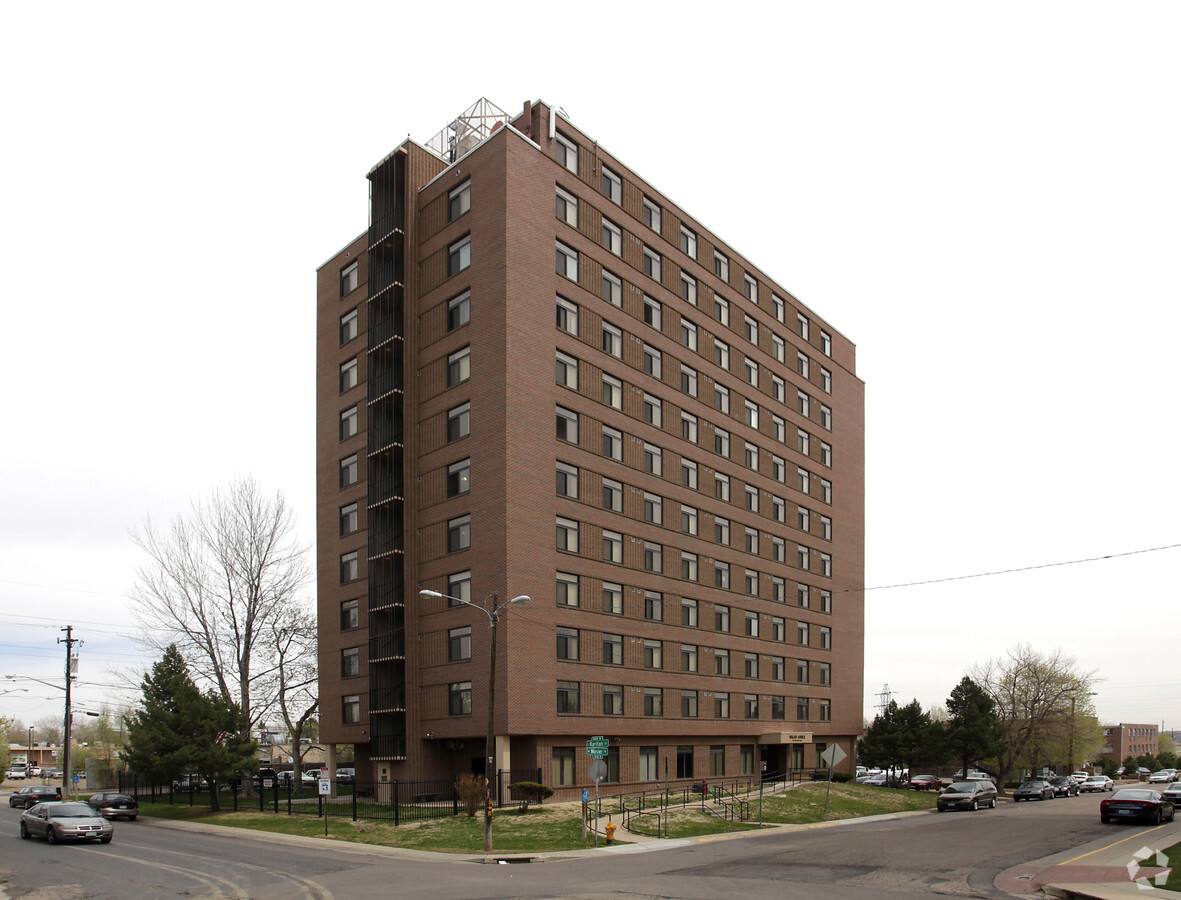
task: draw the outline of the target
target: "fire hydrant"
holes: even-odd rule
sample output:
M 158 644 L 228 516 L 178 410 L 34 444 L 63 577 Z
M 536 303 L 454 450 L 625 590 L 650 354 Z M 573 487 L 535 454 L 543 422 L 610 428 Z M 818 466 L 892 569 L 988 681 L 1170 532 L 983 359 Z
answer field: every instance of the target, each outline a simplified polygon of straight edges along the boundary
M 605 827 L 606 841 L 607 844 L 612 844 L 616 827 L 610 819 Z

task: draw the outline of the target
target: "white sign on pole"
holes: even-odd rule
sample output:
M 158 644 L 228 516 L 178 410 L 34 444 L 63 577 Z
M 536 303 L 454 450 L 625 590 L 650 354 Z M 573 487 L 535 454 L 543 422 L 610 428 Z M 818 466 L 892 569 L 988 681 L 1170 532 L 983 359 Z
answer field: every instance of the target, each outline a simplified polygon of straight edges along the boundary
M 318 794 L 322 796 L 327 796 L 331 794 L 331 780 L 324 778 L 318 779 Z
M 847 755 L 838 744 L 834 744 L 821 754 L 821 760 L 832 768 L 837 765 L 847 757 Z

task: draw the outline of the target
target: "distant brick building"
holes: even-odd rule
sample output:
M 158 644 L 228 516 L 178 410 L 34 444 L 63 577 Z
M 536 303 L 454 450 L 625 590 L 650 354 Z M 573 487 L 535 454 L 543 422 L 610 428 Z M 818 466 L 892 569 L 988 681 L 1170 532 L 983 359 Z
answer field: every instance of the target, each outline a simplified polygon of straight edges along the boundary
M 1155 756 L 1159 753 L 1159 741 L 1158 726 L 1150 724 L 1121 724 L 1103 726 L 1105 743 L 1100 757 L 1113 759 L 1122 764 L 1129 755 L 1136 757 L 1147 754 Z
M 864 483 L 863 390 L 850 341 L 552 107 L 536 101 L 511 118 L 482 100 L 425 147 L 407 139 L 369 172 L 370 228 L 317 269 L 317 463 L 321 742 L 355 744 L 358 779 L 434 777 L 483 770 L 486 751 L 498 769 L 535 772 L 558 789 L 587 785 L 586 739 L 608 736 L 608 783 L 696 779 L 817 767 L 822 750 L 838 741 L 849 756 L 862 723 Z M 533 602 L 508 609 L 499 628 L 494 748 L 484 748 L 489 649 L 487 619 L 472 608 L 420 596 L 422 588 L 475 601 L 529 594 Z M 653 129 L 668 128 L 668 152 L 700 155 L 703 190 L 726 190 L 726 169 L 747 161 L 718 159 L 702 139 L 684 140 L 683 126 L 653 120 Z M 772 227 L 778 213 L 771 186 L 749 206 Z

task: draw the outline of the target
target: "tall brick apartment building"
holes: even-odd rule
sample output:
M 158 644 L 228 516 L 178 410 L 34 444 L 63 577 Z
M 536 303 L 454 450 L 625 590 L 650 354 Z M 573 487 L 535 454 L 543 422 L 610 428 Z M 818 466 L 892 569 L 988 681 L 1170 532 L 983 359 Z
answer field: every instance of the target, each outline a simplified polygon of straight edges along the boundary
M 484 769 L 489 622 L 477 609 L 419 595 L 424 588 L 467 599 L 532 597 L 506 610 L 498 630 L 495 767 L 535 772 L 556 787 L 587 785 L 586 739 L 608 736 L 608 781 L 623 784 L 811 768 L 834 741 L 848 753 L 863 720 L 863 390 L 850 341 L 554 108 L 535 101 L 511 118 L 482 100 L 425 147 L 408 139 L 370 171 L 370 227 L 318 269 L 317 456 L 320 679 L 323 742 L 355 744 L 358 779 L 437 777 Z M 702 157 L 703 189 L 725 191 L 723 166 Z M 750 211 L 774 228 L 773 197 L 750 197 Z M 670 140 L 669 153 L 701 150 Z

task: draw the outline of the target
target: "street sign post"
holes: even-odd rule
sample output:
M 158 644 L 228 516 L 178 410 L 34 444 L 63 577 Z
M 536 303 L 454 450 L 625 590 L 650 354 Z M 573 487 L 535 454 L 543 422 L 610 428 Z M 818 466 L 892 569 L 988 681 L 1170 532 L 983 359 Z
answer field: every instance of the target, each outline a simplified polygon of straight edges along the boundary
M 599 811 L 599 783 L 607 777 L 607 767 L 605 761 L 609 746 L 609 739 L 603 736 L 596 736 L 586 741 L 586 753 L 593 760 L 588 767 L 588 775 L 595 784 L 595 812 L 596 816 L 595 831 L 595 846 L 598 847 L 598 836 L 597 827 Z
M 588 756 L 594 759 L 606 759 L 609 744 L 609 740 L 605 737 L 597 736 L 587 740 L 586 747 Z
M 845 759 L 847 755 L 838 744 L 835 743 L 820 755 L 821 760 L 827 763 L 829 768 L 828 785 L 827 784 L 825 806 L 823 817 L 827 819 L 827 813 L 831 788 L 833 767 Z

